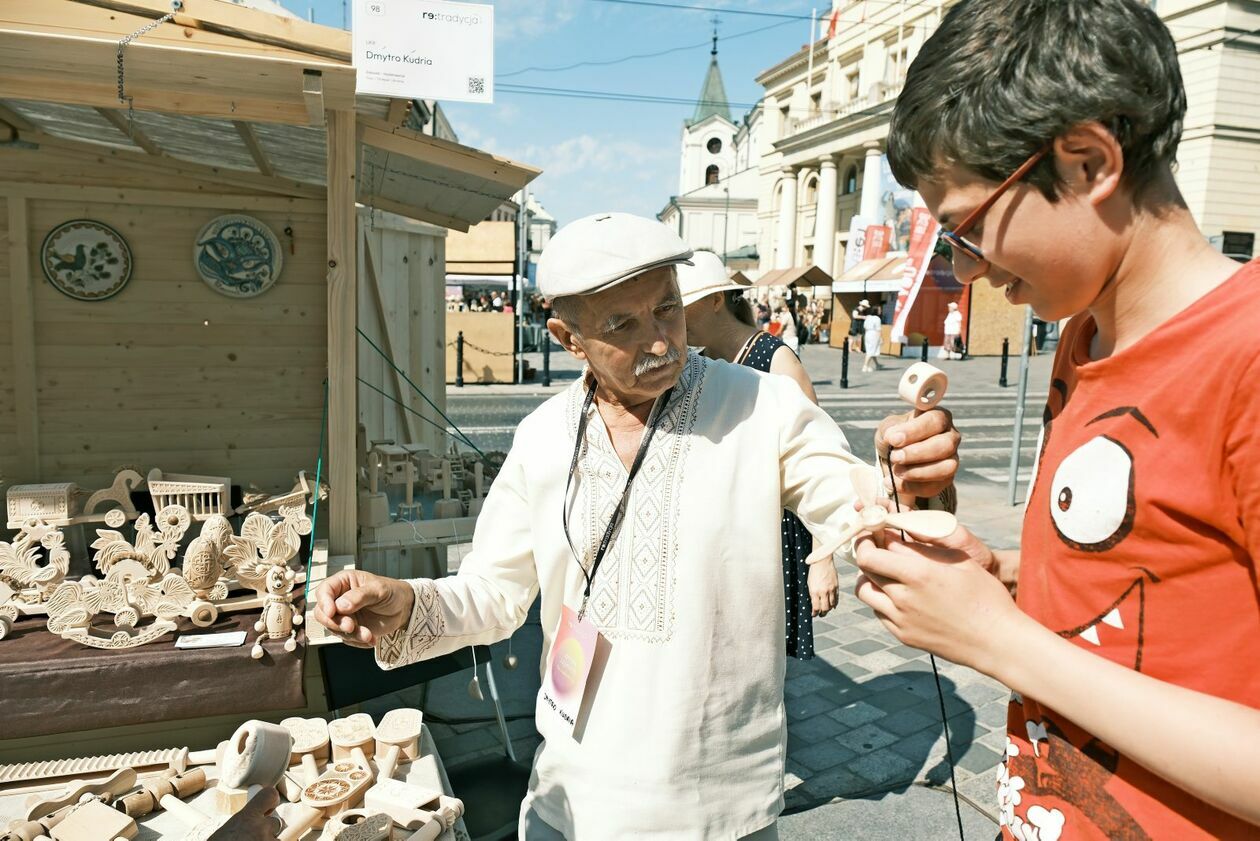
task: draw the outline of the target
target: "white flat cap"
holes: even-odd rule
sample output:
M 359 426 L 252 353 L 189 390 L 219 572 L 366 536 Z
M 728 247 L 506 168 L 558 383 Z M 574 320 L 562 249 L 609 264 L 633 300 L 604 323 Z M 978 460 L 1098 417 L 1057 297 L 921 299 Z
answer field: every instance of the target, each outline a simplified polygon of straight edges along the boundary
M 701 250 L 694 252 L 690 265 L 684 264 L 678 268 L 678 281 L 683 305 L 687 306 L 711 294 L 731 290 L 751 288 L 749 284 L 734 282 L 728 277 L 726 268 L 716 254 L 710 251 Z
M 693 254 L 691 248 L 667 226 L 657 221 L 625 213 L 605 213 L 585 217 L 569 224 L 553 236 L 545 248 L 538 265 L 538 284 L 540 293 L 547 299 L 570 295 L 583 295 L 601 291 L 642 273 L 660 267 L 687 263 Z

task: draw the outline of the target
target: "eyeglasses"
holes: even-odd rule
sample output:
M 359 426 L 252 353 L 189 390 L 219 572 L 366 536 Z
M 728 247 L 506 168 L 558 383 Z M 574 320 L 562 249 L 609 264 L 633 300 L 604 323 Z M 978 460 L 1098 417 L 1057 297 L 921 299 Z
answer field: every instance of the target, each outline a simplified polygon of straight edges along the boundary
M 1050 151 L 1052 147 L 1048 145 L 1039 150 L 1022 164 L 1004 181 L 998 186 L 990 196 L 970 213 L 952 231 L 942 231 L 938 237 L 952 248 L 955 266 L 959 265 L 961 259 L 975 264 L 971 272 L 955 272 L 956 275 L 976 276 L 985 274 L 989 268 L 989 261 L 979 247 L 965 238 L 979 220 L 1010 187 L 1025 177 Z

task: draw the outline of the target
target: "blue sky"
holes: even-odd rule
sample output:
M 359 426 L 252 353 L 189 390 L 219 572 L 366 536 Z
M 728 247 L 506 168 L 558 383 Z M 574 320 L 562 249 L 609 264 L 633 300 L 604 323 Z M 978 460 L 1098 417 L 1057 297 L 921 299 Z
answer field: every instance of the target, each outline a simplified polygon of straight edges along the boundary
M 681 123 L 692 113 L 692 106 L 617 102 L 520 94 L 497 90 L 494 105 L 443 104 L 462 142 L 544 169 L 532 190 L 561 224 L 591 213 L 615 209 L 653 216 L 677 190 Z M 587 0 L 501 0 L 495 3 L 497 81 L 558 88 L 621 92 L 697 99 L 709 61 L 710 12 L 625 5 Z M 741 103 L 755 103 L 763 90 L 752 81 L 757 74 L 787 57 L 809 39 L 809 21 L 719 13 L 720 38 L 767 27 L 775 27 L 719 44 L 719 59 L 729 100 Z M 316 23 L 341 27 L 343 0 L 281 0 L 284 6 L 304 17 L 313 9 Z M 745 0 L 722 3 L 711 0 L 682 0 L 688 4 L 809 15 L 811 6 L 782 0 Z M 585 61 L 600 61 L 700 44 L 661 56 L 602 66 L 585 66 L 560 72 L 530 71 L 506 77 L 523 68 L 563 66 Z

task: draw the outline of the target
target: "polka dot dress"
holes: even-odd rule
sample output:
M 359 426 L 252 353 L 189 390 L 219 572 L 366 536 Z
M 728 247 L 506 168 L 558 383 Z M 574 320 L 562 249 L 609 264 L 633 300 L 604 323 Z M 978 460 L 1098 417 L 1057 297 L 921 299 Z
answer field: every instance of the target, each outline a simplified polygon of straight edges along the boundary
M 811 659 L 814 655 L 812 608 L 807 581 L 808 569 L 805 560 L 812 549 L 812 535 L 795 515 L 785 510 L 782 521 L 782 555 L 784 578 L 786 621 L 786 650 L 788 655 L 803 660 Z M 765 332 L 758 335 L 742 363 L 762 372 L 769 372 L 772 358 L 777 349 L 786 345 L 779 339 Z

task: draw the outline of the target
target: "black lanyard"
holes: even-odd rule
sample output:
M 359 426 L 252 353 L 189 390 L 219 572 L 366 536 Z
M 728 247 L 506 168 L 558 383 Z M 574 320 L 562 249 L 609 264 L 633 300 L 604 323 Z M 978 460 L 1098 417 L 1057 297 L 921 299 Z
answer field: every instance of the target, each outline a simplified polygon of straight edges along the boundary
M 631 467 L 620 499 L 611 516 L 597 550 L 588 573 L 572 544 L 568 522 L 568 503 L 571 484 L 585 440 L 585 434 L 597 384 L 593 380 L 582 407 L 575 444 L 565 488 L 562 510 L 563 526 L 566 540 L 574 557 L 578 562 L 586 582 L 583 601 L 578 614 L 579 622 L 583 619 L 594 579 L 616 531 L 623 519 L 632 484 L 643 463 L 651 441 L 659 425 L 673 390 L 672 386 L 659 398 L 644 434 L 634 461 Z

